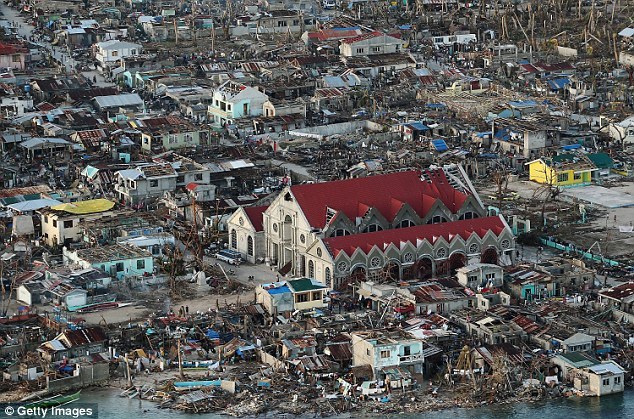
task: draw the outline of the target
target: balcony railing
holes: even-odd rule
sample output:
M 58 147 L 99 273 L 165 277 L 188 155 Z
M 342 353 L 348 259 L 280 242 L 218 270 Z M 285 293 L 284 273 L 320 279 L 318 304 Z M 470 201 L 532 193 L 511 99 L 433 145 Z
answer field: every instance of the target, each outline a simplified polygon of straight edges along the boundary
M 423 354 L 411 354 L 413 355 L 409 355 L 399 356 L 399 362 L 401 363 L 412 362 L 421 361 L 424 359 Z

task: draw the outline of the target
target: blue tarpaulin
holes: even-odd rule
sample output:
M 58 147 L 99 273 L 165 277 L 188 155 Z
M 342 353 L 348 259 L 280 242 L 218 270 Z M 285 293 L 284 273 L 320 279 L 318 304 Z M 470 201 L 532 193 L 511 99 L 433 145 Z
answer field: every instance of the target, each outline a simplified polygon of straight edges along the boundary
M 440 103 L 429 103 L 425 105 L 428 109 L 441 109 L 446 107 L 444 104 Z
M 246 346 L 239 347 L 236 349 L 236 353 L 239 357 L 240 355 L 242 358 L 245 353 L 256 349 L 257 348 L 253 345 L 248 345 Z
M 408 125 L 412 127 L 414 129 L 418 131 L 425 131 L 429 130 L 429 127 L 428 127 L 421 122 L 409 122 L 405 124 Z
M 432 140 L 431 142 L 436 151 L 442 152 L 448 150 L 448 147 L 445 141 L 441 139 L 435 139 L 437 140 Z
M 570 84 L 570 79 L 566 78 L 558 78 L 556 79 L 548 80 L 548 84 L 550 88 L 554 90 L 558 90 L 563 89 L 566 85 Z
M 562 149 L 565 150 L 574 150 L 578 149 L 582 147 L 581 144 L 572 144 L 568 145 L 562 146 Z

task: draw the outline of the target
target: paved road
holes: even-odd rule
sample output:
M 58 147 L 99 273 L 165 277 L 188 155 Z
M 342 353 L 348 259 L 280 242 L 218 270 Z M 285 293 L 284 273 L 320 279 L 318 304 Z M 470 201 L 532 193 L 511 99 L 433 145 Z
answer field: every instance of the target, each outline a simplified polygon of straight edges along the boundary
M 4 20 L 17 26 L 17 34 L 28 41 L 33 34 L 34 27 L 25 21 L 24 17 L 18 13 L 19 12 L 3 3 L 0 3 L 0 10 L 3 15 L 0 20 Z M 66 69 L 66 74 L 71 74 L 76 72 L 75 67 L 79 62 L 73 58 L 66 48 L 61 46 L 55 47 L 48 42 L 41 40 L 34 43 L 47 51 L 46 52 L 59 62 L 63 63 Z M 96 71 L 83 71 L 82 74 L 91 81 L 97 79 L 96 85 L 100 87 L 115 85 L 113 83 L 107 82 L 101 74 Z

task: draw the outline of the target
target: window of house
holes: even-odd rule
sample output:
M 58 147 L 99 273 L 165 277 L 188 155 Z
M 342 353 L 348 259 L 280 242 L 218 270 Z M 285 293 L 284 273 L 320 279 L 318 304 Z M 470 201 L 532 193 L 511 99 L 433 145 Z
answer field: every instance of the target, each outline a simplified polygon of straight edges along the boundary
M 177 178 L 177 183 L 181 183 L 185 182 L 185 176 L 183 175 L 179 175 Z
M 608 386 L 610 383 L 610 379 L 608 378 L 604 379 L 603 378 L 602 384 L 603 382 L 603 386 Z
M 307 302 L 308 300 L 308 295 L 307 293 L 303 293 L 301 294 L 297 294 L 296 297 L 296 302 L 299 303 Z
M 111 53 L 112 57 L 117 57 L 118 55 L 118 51 L 112 51 Z
M 21 61 L 20 58 L 21 56 L 18 54 L 14 54 L 16 55 L 12 55 L 12 62 L 16 63 Z
M 187 142 L 192 142 L 193 140 L 193 135 L 190 133 L 185 133 L 184 136 L 184 141 Z
M 380 353 L 380 358 L 384 359 L 386 358 L 390 358 L 391 354 L 390 350 L 381 350 Z
M 141 260 L 137 260 L 137 269 L 145 269 L 145 260 L 143 259 L 139 259 Z
M 357 48 L 356 51 L 357 54 L 363 54 L 364 52 L 364 48 Z
M 311 259 L 308 264 L 308 277 L 310 278 L 314 278 L 314 263 Z
M 325 270 L 325 283 L 327 287 L 332 287 L 332 283 L 331 272 L 330 268 L 326 267 Z
M 129 184 L 129 188 L 132 189 L 136 189 L 136 181 L 130 181 Z
M 52 225 L 53 227 L 57 227 L 57 220 L 53 219 L 55 220 L 52 220 Z
M 568 173 L 562 173 L 557 175 L 557 181 L 560 182 L 564 182 L 568 181 L 569 177 Z
M 137 50 L 135 49 L 131 49 L 131 55 L 135 55 L 137 54 Z
M 194 176 L 194 180 L 197 181 L 202 181 L 203 179 L 203 174 L 201 173 L 196 173 Z
M 491 280 L 495 279 L 495 274 L 493 273 L 489 273 L 485 275 L 485 276 L 487 280 Z
M 574 173 L 574 180 L 580 180 L 582 178 L 581 173 Z
M 408 356 L 411 355 L 411 347 L 409 346 L 404 346 L 403 348 L 403 352 L 404 356 Z
M 63 226 L 65 228 L 73 228 L 73 220 L 66 220 L 68 221 L 64 221 Z
M 476 282 L 478 280 L 477 276 L 473 275 L 469 275 L 471 276 L 468 276 L 468 282 Z
M 366 348 L 366 355 L 369 356 L 370 354 L 370 349 L 368 348 Z
M 621 383 L 621 377 L 614 377 L 614 384 L 617 385 Z
M 117 262 L 116 265 L 116 270 L 117 272 L 121 272 L 124 271 L 124 266 L 123 262 Z
M 227 111 L 232 111 L 232 106 L 231 104 L 227 104 Z
M 177 142 L 177 135 L 173 134 L 169 134 L 168 137 L 168 144 L 176 144 Z
M 248 104 L 244 103 L 246 104 L 243 104 L 243 114 L 246 115 L 248 114 Z
M 322 299 L 322 295 L 320 291 L 317 291 L 312 293 L 312 300 L 314 301 L 318 301 Z
M 299 20 L 293 20 L 293 26 L 298 26 L 299 24 Z
M 158 180 L 156 179 L 152 179 L 149 181 L 150 187 L 156 188 L 154 187 L 158 187 Z
M 48 216 L 44 216 L 44 223 L 48 224 Z
M 287 26 L 287 22 L 283 20 L 279 20 L 281 21 L 277 21 L 277 26 L 280 27 L 285 27 Z
M 375 46 L 374 48 L 373 46 L 373 52 L 380 52 L 381 48 L 379 46 Z

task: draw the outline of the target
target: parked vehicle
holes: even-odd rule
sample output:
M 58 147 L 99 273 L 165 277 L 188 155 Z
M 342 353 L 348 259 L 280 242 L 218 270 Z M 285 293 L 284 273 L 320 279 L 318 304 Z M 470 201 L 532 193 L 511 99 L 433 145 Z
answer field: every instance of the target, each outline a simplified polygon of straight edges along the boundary
M 323 0 L 322 5 L 323 8 L 326 9 L 333 9 L 336 7 L 336 3 L 335 0 Z
M 218 252 L 215 256 L 217 259 L 225 262 L 231 265 L 239 265 L 242 261 L 242 257 L 240 253 L 232 250 L 225 249 Z

